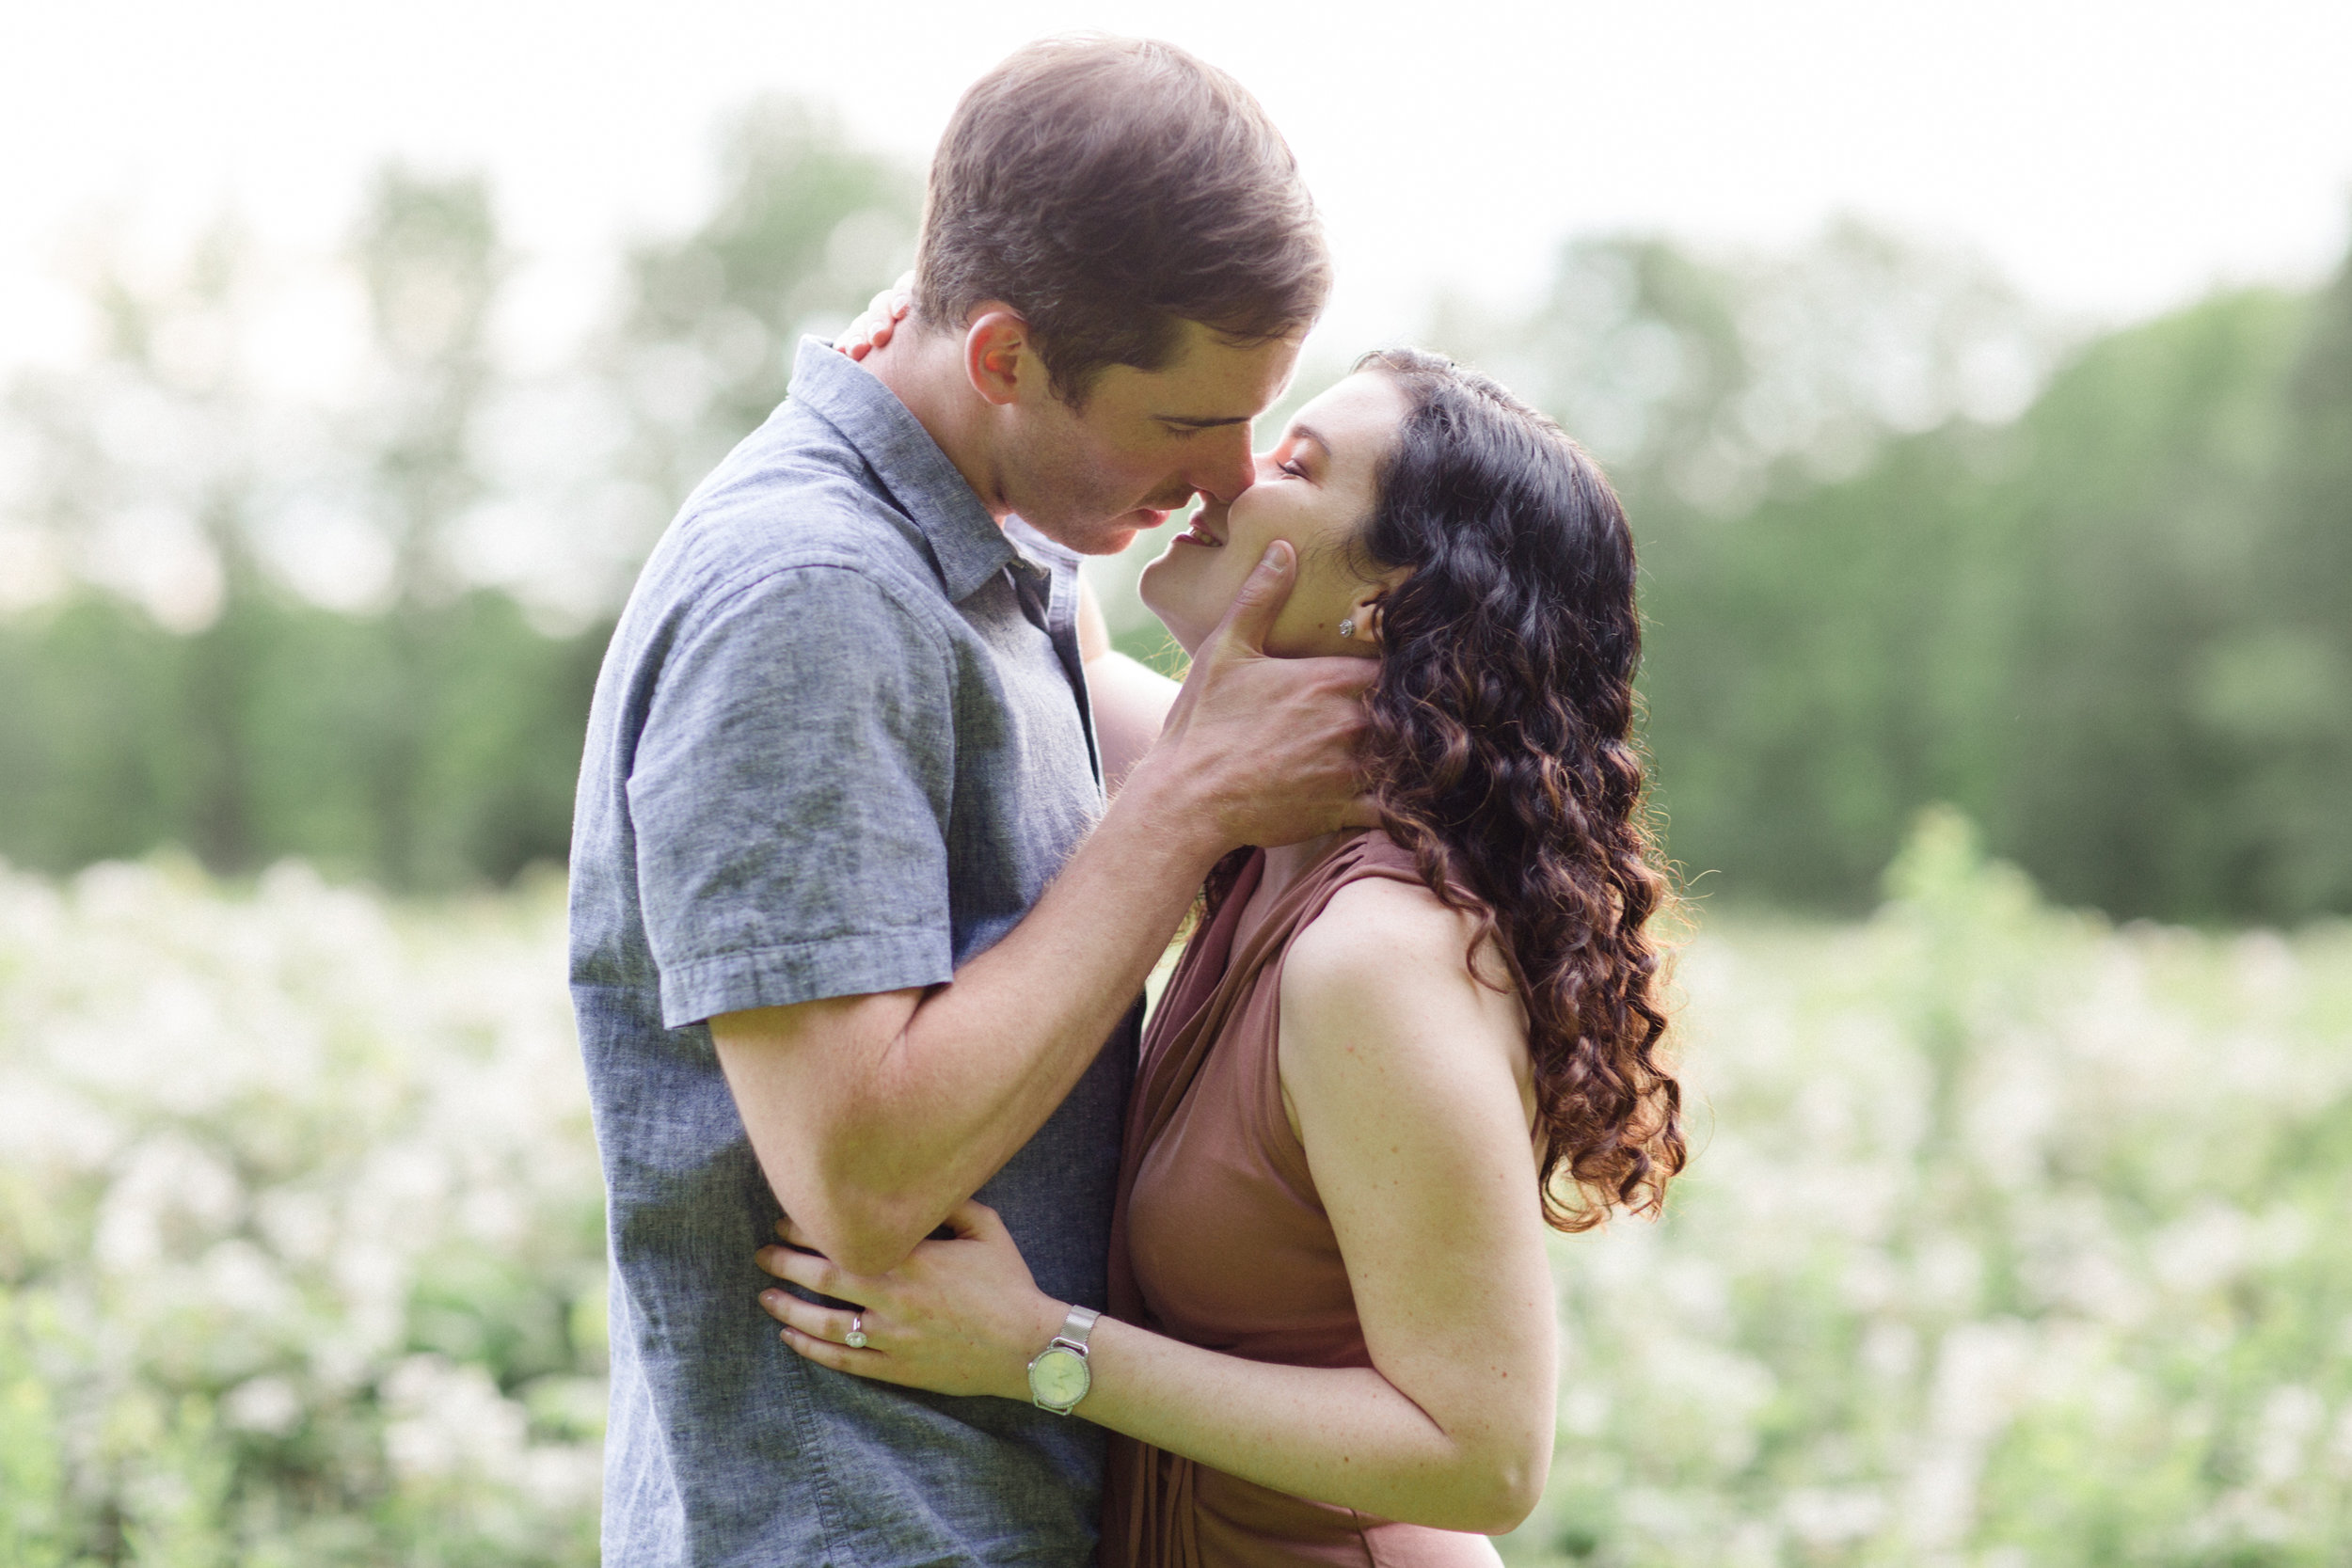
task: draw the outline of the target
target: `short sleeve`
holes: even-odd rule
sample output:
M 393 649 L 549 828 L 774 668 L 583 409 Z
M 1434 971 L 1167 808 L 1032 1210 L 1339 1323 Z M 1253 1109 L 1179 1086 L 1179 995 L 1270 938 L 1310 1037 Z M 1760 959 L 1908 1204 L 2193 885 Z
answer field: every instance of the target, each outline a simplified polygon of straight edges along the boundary
M 674 1028 L 730 1011 L 938 984 L 953 975 L 946 824 L 953 799 L 953 693 L 945 638 L 865 574 L 840 565 L 789 567 L 733 595 L 683 633 L 663 660 L 632 763 L 627 790 L 645 931 L 659 973 L 663 1024 Z

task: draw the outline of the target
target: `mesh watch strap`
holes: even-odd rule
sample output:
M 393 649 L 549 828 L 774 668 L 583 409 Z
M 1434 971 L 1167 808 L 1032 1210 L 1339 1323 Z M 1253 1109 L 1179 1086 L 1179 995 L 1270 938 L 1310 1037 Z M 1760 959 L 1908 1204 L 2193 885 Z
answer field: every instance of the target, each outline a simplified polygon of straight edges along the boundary
M 1062 1326 L 1049 1345 L 1064 1345 L 1083 1354 L 1089 1351 L 1088 1337 L 1101 1314 L 1096 1309 L 1075 1305 L 1070 1308 Z

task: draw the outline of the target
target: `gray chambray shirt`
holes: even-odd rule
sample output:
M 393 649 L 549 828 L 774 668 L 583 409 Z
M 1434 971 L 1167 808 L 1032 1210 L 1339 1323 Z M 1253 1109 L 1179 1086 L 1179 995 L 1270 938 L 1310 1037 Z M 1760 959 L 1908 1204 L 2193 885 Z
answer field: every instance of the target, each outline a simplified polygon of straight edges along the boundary
M 1002 529 L 906 408 L 868 372 L 811 339 L 800 346 L 789 398 L 691 496 L 644 567 L 607 653 L 596 691 L 578 799 L 571 863 L 571 984 L 609 1196 L 612 1372 L 602 1548 L 610 1568 L 693 1565 L 1085 1564 L 1092 1559 L 1102 1463 L 1098 1430 L 1011 1401 L 935 1396 L 857 1380 L 802 1360 L 782 1344 L 755 1294 L 771 1282 L 751 1260 L 780 1215 L 719 1068 L 706 1019 L 735 1010 L 939 984 L 1019 923 L 1103 808 L 1075 632 L 1075 559 L 1016 521 Z M 1135 1052 L 1132 1016 L 1054 1117 L 977 1195 L 1002 1213 L 1044 1291 L 1100 1307 L 1122 1111 Z

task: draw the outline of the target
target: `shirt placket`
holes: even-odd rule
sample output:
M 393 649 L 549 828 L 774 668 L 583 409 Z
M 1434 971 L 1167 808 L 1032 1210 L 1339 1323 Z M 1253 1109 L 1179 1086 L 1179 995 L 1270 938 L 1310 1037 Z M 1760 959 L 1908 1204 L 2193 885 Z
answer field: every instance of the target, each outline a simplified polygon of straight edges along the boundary
M 1075 634 L 1075 576 L 1065 583 L 1049 568 L 1016 551 L 1007 568 L 1025 616 L 1047 636 L 1060 660 L 1075 701 L 1088 748 L 1089 758 L 1098 787 L 1102 784 L 1102 768 L 1091 720 L 1090 705 L 1082 658 Z

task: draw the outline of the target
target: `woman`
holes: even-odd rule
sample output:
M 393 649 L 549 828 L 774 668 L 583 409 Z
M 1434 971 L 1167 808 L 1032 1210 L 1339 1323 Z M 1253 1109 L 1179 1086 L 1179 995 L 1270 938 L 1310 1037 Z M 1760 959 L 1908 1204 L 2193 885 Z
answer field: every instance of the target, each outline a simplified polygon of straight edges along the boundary
M 996 1216 L 972 1203 L 890 1276 L 858 1279 L 789 1246 L 760 1254 L 770 1273 L 864 1308 L 845 1312 L 771 1290 L 761 1298 L 799 1354 L 848 1372 L 946 1392 L 1039 1398 L 1029 1367 L 1059 1334 L 1086 1342 L 1084 1361 L 1059 1351 L 1078 1414 L 1112 1432 L 1103 1561 L 1141 1565 L 1483 1564 L 1534 1504 L 1549 1466 L 1556 1379 L 1555 1318 L 1544 1228 L 1584 1229 L 1616 1208 L 1654 1213 L 1685 1156 L 1676 1085 L 1660 1056 L 1659 958 L 1645 927 L 1668 892 L 1642 820 L 1643 770 L 1630 734 L 1639 638 L 1630 535 L 1606 481 L 1557 427 L 1489 381 L 1426 354 L 1391 352 L 1308 405 L 1232 507 L 1208 506 L 1141 578 L 1144 598 L 1189 651 L 1206 636 L 1273 539 L 1297 550 L 1298 580 L 1266 644 L 1279 657 L 1351 653 L 1379 659 L 1366 754 L 1384 827 L 1228 859 L 1148 1033 L 1130 1117 L 1113 1244 L 1111 1312 L 1091 1326 L 1040 1292 Z

